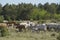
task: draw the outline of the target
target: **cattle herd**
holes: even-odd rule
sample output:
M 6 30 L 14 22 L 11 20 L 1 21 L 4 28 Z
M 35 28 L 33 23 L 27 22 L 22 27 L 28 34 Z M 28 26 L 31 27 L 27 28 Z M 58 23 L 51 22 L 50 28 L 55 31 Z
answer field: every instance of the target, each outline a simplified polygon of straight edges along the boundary
M 23 22 L 19 23 L 11 22 L 0 23 L 0 26 L 5 26 L 6 28 L 6 25 L 9 29 L 10 27 L 18 29 L 18 31 L 24 31 L 22 30 L 26 31 L 27 29 L 33 31 L 34 32 L 35 31 L 39 31 L 37 32 L 41 31 L 45 31 L 43 32 L 48 31 L 58 31 L 59 33 L 60 29 L 60 24 L 58 23 L 45 23 L 41 24 L 28 21 L 27 22 Z

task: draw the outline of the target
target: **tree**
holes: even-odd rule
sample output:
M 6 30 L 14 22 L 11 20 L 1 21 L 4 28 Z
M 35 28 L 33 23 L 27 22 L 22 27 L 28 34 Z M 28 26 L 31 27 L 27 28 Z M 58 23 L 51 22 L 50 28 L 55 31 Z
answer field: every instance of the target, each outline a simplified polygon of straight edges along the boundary
M 51 3 L 50 8 L 51 6 L 50 10 L 51 8 L 51 12 L 52 14 L 56 13 L 57 5 L 55 3 Z
M 34 4 L 33 6 L 30 2 L 29 4 L 23 3 L 17 5 L 13 4 L 8 4 L 8 3 L 2 7 L 1 3 L 0 6 L 0 15 L 2 15 L 3 16 L 5 20 L 10 20 L 8 21 L 13 20 L 21 20 L 19 19 L 24 20 L 30 20 L 30 19 L 34 20 L 32 19 L 37 20 L 43 19 L 41 20 L 48 19 L 56 19 L 54 18 L 59 19 L 60 15 L 59 17 L 60 13 L 59 15 L 60 11 L 60 3 L 59 5 L 54 3 L 49 4 L 48 2 L 43 5 L 40 3 L 38 5 Z M 56 15 L 55 16 L 55 14 L 56 14 Z M 57 15 L 58 15 L 58 16 L 57 17 Z
M 4 18 L 3 16 L 0 16 L 0 22 L 3 22 Z
M 0 3 L 0 16 L 3 10 L 2 9 L 2 5 Z
M 40 3 L 38 5 L 39 10 L 40 9 L 44 9 L 43 5 Z
M 18 7 L 18 17 L 17 18 L 24 20 L 29 20 L 29 18 L 30 20 L 29 15 L 33 7 L 33 5 L 31 4 L 19 4 Z
M 60 14 L 60 3 L 57 8 L 57 14 Z
M 44 8 L 45 10 L 49 11 L 49 8 L 50 6 L 48 2 L 44 4 Z
M 36 20 L 45 19 L 45 16 L 47 16 L 46 13 L 47 15 L 47 11 L 43 10 L 45 9 L 41 10 L 37 8 L 34 8 L 32 11 L 31 16 L 30 14 L 30 18 Z
M 38 8 L 34 8 L 31 13 L 30 15 L 30 19 L 36 20 L 40 19 L 39 10 Z
M 5 19 L 8 20 L 10 20 L 6 17 L 10 17 L 11 20 L 15 20 L 17 15 L 16 5 L 13 4 L 11 5 L 6 4 L 3 8 L 3 12 L 2 15 L 4 15 Z

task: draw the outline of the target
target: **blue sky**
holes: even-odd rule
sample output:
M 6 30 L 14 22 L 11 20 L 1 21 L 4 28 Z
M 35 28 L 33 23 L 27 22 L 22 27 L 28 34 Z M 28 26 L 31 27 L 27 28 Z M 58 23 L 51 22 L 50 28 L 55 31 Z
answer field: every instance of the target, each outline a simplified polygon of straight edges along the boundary
M 0 0 L 0 3 L 3 5 L 5 5 L 6 3 L 13 4 L 23 3 L 21 2 L 26 3 L 30 3 L 35 4 L 42 3 L 43 4 L 47 2 L 52 3 L 60 3 L 60 0 Z

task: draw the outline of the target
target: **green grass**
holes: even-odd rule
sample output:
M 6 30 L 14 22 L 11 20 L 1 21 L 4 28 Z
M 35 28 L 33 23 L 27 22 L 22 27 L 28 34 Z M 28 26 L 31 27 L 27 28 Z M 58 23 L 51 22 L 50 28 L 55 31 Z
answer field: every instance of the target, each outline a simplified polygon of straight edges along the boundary
M 14 31 L 12 28 L 10 31 L 10 35 L 5 37 L 0 37 L 0 40 L 58 40 L 56 39 L 58 35 L 58 33 L 56 32 L 42 32 L 42 31 L 38 33 L 34 32 L 28 32 L 30 31 L 24 32 L 15 32 L 15 28 Z M 50 36 L 53 34 L 55 34 L 55 36 Z

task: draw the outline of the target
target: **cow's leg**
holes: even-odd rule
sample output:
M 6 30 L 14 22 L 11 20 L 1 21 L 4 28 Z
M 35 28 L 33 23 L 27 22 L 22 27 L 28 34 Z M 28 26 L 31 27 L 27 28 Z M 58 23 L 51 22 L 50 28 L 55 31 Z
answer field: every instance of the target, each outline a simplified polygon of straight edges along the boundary
M 19 32 L 23 31 L 21 30 L 23 29 L 19 29 Z
M 48 29 L 46 30 L 51 31 L 51 28 L 49 27 L 46 28 Z
M 26 32 L 26 28 L 22 28 L 24 32 Z

